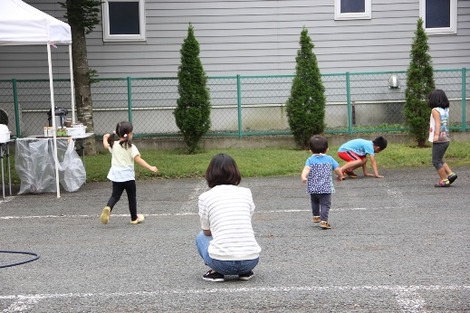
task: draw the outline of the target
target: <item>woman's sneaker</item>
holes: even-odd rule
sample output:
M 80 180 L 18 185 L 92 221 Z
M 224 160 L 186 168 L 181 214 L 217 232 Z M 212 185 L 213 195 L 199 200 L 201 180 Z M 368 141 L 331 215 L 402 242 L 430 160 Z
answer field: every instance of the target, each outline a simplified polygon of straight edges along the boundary
M 246 281 L 250 280 L 254 275 L 253 271 L 249 271 L 249 272 L 239 275 L 239 280 Z
M 145 220 L 145 217 L 141 214 L 137 214 L 137 219 L 133 221 L 129 222 L 134 225 L 141 223 Z
M 203 275 L 203 280 L 207 281 L 218 282 L 223 282 L 224 280 L 224 275 L 212 270 L 209 270 L 208 272 Z
M 331 229 L 331 225 L 326 221 L 321 221 L 320 223 L 320 227 L 324 229 Z
M 457 178 L 458 177 L 457 174 L 453 173 L 451 174 L 447 177 L 448 182 L 449 180 L 449 185 L 453 183 Z

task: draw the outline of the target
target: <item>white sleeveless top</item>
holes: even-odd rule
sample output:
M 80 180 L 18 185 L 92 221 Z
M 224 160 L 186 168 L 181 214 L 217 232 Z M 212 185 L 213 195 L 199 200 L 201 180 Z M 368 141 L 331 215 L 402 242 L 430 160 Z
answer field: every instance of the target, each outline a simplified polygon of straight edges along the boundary
M 449 108 L 445 108 L 437 107 L 432 109 L 435 110 L 439 112 L 440 118 L 440 132 L 439 137 L 437 142 L 446 142 L 450 141 L 448 124 L 449 118 Z M 428 141 L 430 142 L 434 142 L 434 136 L 436 124 L 436 122 L 433 117 L 431 112 L 430 120 L 430 124 Z

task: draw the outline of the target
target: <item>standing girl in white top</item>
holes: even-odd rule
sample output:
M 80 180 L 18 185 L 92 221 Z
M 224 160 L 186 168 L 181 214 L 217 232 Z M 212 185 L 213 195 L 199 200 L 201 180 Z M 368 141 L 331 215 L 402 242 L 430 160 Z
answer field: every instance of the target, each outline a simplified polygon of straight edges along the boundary
M 146 161 L 141 158 L 139 151 L 135 145 L 131 142 L 133 134 L 133 127 L 131 123 L 125 121 L 117 124 L 114 134 L 105 134 L 103 137 L 103 145 L 105 149 L 109 150 L 112 156 L 110 169 L 107 178 L 112 181 L 112 194 L 102 212 L 99 220 L 104 224 L 109 223 L 110 214 L 113 208 L 120 198 L 125 189 L 127 193 L 129 209 L 131 217 L 131 224 L 138 224 L 144 221 L 144 216 L 137 213 L 136 185 L 135 178 L 134 161 L 144 168 L 154 172 L 158 171 L 157 167 L 149 165 Z
M 197 250 L 210 270 L 202 278 L 207 281 L 219 282 L 224 281 L 224 275 L 238 275 L 238 279 L 246 281 L 254 276 L 252 269 L 257 265 L 261 249 L 255 238 L 251 220 L 255 207 L 250 189 L 238 186 L 241 180 L 240 172 L 235 162 L 229 155 L 219 154 L 213 157 L 206 171 L 205 175 L 208 185 L 211 189 L 201 194 L 198 201 L 200 221 L 202 230 L 196 237 Z
M 429 137 L 428 139 L 432 144 L 432 163 L 436 170 L 440 178 L 439 182 L 434 185 L 436 187 L 448 187 L 457 179 L 457 175 L 453 173 L 447 163 L 442 160 L 449 145 L 450 140 L 449 135 L 449 130 L 448 126 L 449 122 L 449 102 L 447 97 L 443 90 L 436 89 L 430 93 L 428 97 L 428 106 L 432 109 L 430 119 Z

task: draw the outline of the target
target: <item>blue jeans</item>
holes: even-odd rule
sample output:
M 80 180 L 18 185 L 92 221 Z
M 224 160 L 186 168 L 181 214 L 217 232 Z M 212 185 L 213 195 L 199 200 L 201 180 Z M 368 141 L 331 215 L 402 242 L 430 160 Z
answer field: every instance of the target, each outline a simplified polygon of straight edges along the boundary
M 201 231 L 196 238 L 196 246 L 199 254 L 203 259 L 206 265 L 210 267 L 213 270 L 224 275 L 239 275 L 244 274 L 250 271 L 258 264 L 259 258 L 251 260 L 225 261 L 213 259 L 209 256 L 208 249 L 212 236 L 207 236 Z

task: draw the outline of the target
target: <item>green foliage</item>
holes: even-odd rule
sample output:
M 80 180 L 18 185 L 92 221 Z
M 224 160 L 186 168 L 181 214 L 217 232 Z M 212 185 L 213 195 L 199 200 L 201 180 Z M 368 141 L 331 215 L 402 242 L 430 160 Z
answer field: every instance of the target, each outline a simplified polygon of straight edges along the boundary
M 410 63 L 407 72 L 407 88 L 405 92 L 405 101 L 404 114 L 406 118 L 406 122 L 409 127 L 409 133 L 416 139 L 418 146 L 423 147 L 426 142 L 428 134 L 429 118 L 432 110 L 428 107 L 427 100 L 428 94 L 435 88 L 432 63 L 432 59 L 428 52 L 429 48 L 427 41 L 427 36 L 423 27 L 423 20 L 420 18 L 417 23 L 417 28 L 413 41 L 410 54 Z
M 70 24 L 74 26 L 78 31 L 83 32 L 87 34 L 91 33 L 96 25 L 100 23 L 100 13 L 101 1 L 97 0 L 67 0 L 65 3 L 59 2 L 62 8 L 68 9 L 65 15 Z
M 218 153 L 226 153 L 235 158 L 243 177 L 258 177 L 288 175 L 300 175 L 306 160 L 311 154 L 307 150 L 274 148 L 237 148 L 215 149 L 206 150 L 196 154 L 188 154 L 182 150 L 144 149 L 138 141 L 134 141 L 145 160 L 149 163 L 158 167 L 159 173 L 155 174 L 137 165 L 135 167 L 137 180 L 143 180 L 159 178 L 172 178 L 195 177 L 202 178 L 212 157 Z M 432 166 L 430 162 L 431 150 L 431 145 L 424 148 L 419 148 L 415 145 L 390 143 L 387 149 L 376 156 L 380 169 L 396 169 L 425 167 L 427 172 L 431 172 Z M 111 160 L 111 156 L 108 151 L 92 156 L 86 154 L 84 165 L 86 166 L 87 182 L 106 182 Z M 452 168 L 470 166 L 470 142 L 453 141 L 446 152 L 446 159 Z M 345 164 L 337 155 L 338 145 L 330 145 L 330 155 L 341 164 Z M 14 185 L 18 185 L 20 181 L 15 171 L 12 171 L 12 180 Z M 15 169 L 15 158 L 11 157 L 11 168 Z
M 194 29 L 190 23 L 188 30 L 188 34 L 182 45 L 181 52 L 181 63 L 178 70 L 178 79 L 179 83 L 178 87 L 179 97 L 177 100 L 177 106 L 174 112 L 176 123 L 182 134 L 190 154 L 195 152 L 202 137 L 211 127 L 210 115 L 211 107 L 210 103 L 209 92 L 206 86 L 207 78 L 201 62 L 199 58 L 199 44 L 194 35 Z
M 309 139 L 312 135 L 324 133 L 325 125 L 324 121 L 325 113 L 325 105 L 326 99 L 324 94 L 325 90 L 321 79 L 321 75 L 318 66 L 316 57 L 313 51 L 314 46 L 306 28 L 303 28 L 300 39 L 300 48 L 297 53 L 296 62 L 296 74 L 291 89 L 291 93 L 286 105 L 289 126 L 293 133 L 295 141 L 299 146 L 304 148 L 308 146 Z
M 90 84 L 97 83 L 99 81 L 99 77 L 98 72 L 94 69 L 89 69 L 88 74 L 88 76 L 90 80 Z

